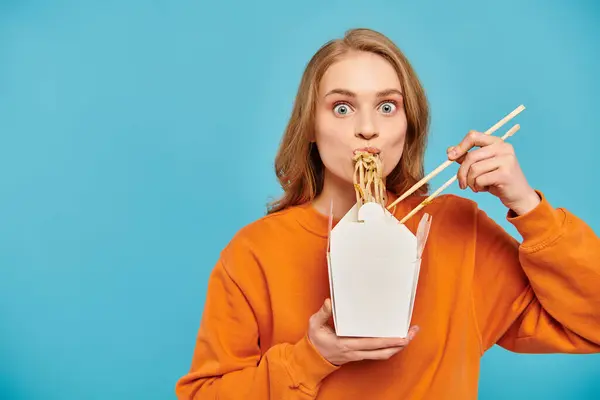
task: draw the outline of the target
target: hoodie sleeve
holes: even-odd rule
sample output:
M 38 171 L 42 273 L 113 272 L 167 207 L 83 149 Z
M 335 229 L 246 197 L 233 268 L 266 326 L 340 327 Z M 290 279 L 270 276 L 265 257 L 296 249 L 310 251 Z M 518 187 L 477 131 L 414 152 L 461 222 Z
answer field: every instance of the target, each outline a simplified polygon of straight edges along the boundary
M 322 379 L 338 368 L 323 358 L 313 346 L 306 335 L 297 342 L 276 344 L 263 352 L 259 346 L 260 338 L 258 326 L 253 310 L 248 301 L 248 294 L 245 290 L 256 290 L 262 286 L 264 282 L 236 282 L 228 271 L 226 260 L 220 258 L 209 279 L 205 307 L 197 337 L 190 370 L 176 383 L 176 393 L 179 400 L 206 399 L 243 400 L 256 399 L 308 400 L 316 397 Z M 230 261 L 248 263 L 255 262 L 252 258 L 238 254 L 230 257 Z M 251 275 L 245 274 L 256 280 L 262 279 L 260 274 Z M 252 270 L 253 265 L 244 265 L 245 268 Z
M 523 353 L 600 353 L 600 240 L 589 226 L 567 210 L 552 207 L 542 193 L 538 192 L 541 202 L 535 209 L 519 217 L 508 211 L 507 220 L 514 225 L 523 238 L 522 244 L 518 242 L 482 212 L 478 211 L 477 224 L 476 262 L 474 274 L 473 298 L 476 320 L 484 352 L 496 343 L 511 351 Z

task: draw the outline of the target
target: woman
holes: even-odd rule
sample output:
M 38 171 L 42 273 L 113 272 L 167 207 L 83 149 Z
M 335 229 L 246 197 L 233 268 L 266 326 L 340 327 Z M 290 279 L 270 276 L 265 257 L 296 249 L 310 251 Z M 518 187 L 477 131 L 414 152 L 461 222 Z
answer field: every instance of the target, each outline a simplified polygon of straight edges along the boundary
M 448 153 L 449 159 L 460 162 L 459 187 L 491 192 L 507 207 L 507 218 L 524 237 L 521 245 L 483 213 L 474 202 L 452 195 L 441 196 L 423 210 L 434 216 L 422 264 L 411 328 L 406 338 L 340 338 L 332 331 L 326 258 L 328 207 L 333 199 L 336 222 L 355 204 L 352 160 L 354 149 L 367 147 L 383 159 L 389 203 L 423 177 L 423 163 L 429 115 L 424 92 L 408 61 L 391 41 L 377 32 L 359 28 L 319 49 L 306 68 L 275 165 L 285 195 L 271 206 L 268 215 L 240 230 L 224 250 L 210 277 L 205 307 L 190 371 L 175 386 L 179 399 L 474 399 L 477 395 L 480 356 L 495 343 L 514 352 L 548 352 L 591 353 L 600 351 L 600 240 L 586 224 L 566 210 L 553 208 L 542 193 L 531 188 L 521 171 L 512 147 L 498 138 L 472 131 Z M 402 217 L 421 201 L 428 188 L 424 187 L 398 205 L 394 215 Z M 415 232 L 421 213 L 408 220 L 407 227 Z

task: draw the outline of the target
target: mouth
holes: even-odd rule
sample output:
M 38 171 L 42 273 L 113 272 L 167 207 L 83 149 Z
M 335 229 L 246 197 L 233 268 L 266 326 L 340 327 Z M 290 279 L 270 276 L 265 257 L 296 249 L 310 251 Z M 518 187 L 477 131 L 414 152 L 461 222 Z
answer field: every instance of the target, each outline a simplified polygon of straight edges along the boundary
M 363 153 L 376 154 L 380 154 L 380 149 L 373 147 L 361 147 L 363 148 L 358 148 L 354 150 L 353 154 L 356 155 L 356 154 L 361 152 Z

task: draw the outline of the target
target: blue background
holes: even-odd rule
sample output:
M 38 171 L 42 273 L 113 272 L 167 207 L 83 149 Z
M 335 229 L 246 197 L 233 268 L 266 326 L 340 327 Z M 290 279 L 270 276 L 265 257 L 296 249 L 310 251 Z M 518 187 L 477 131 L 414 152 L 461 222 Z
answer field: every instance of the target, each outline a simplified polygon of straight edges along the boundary
M 426 164 L 428 172 L 444 160 L 446 147 L 459 141 L 469 129 L 485 130 L 521 103 L 528 109 L 514 120 L 523 127 L 511 140 L 532 185 L 544 191 L 554 206 L 565 206 L 600 231 L 600 216 L 592 207 L 599 193 L 593 160 L 598 153 L 600 7 L 589 1 L 484 2 L 380 1 L 225 2 L 179 1 L 66 1 L 4 0 L 0 4 L 0 399 L 174 399 L 174 382 L 187 371 L 202 310 L 207 277 L 222 248 L 239 228 L 263 215 L 266 201 L 280 193 L 271 166 L 305 64 L 321 44 L 352 27 L 372 27 L 390 36 L 410 58 L 425 85 L 432 108 L 432 129 Z M 495 348 L 484 356 L 481 374 L 480 399 L 597 398 L 600 392 L 600 357 L 559 355 L 523 356 Z M 508 230 L 501 204 L 490 195 L 461 192 L 456 185 L 447 191 L 473 198 Z M 452 166 L 433 182 L 435 188 L 457 170 Z

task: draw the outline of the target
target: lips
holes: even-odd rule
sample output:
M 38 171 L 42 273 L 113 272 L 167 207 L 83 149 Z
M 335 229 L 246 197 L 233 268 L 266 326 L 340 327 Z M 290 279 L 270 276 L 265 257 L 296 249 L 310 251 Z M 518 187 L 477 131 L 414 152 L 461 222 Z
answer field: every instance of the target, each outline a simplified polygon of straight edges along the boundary
M 358 152 L 366 152 L 372 154 L 379 154 L 380 152 L 381 151 L 377 148 L 373 147 L 361 147 L 363 148 L 358 148 L 354 150 L 354 154 L 356 154 Z

